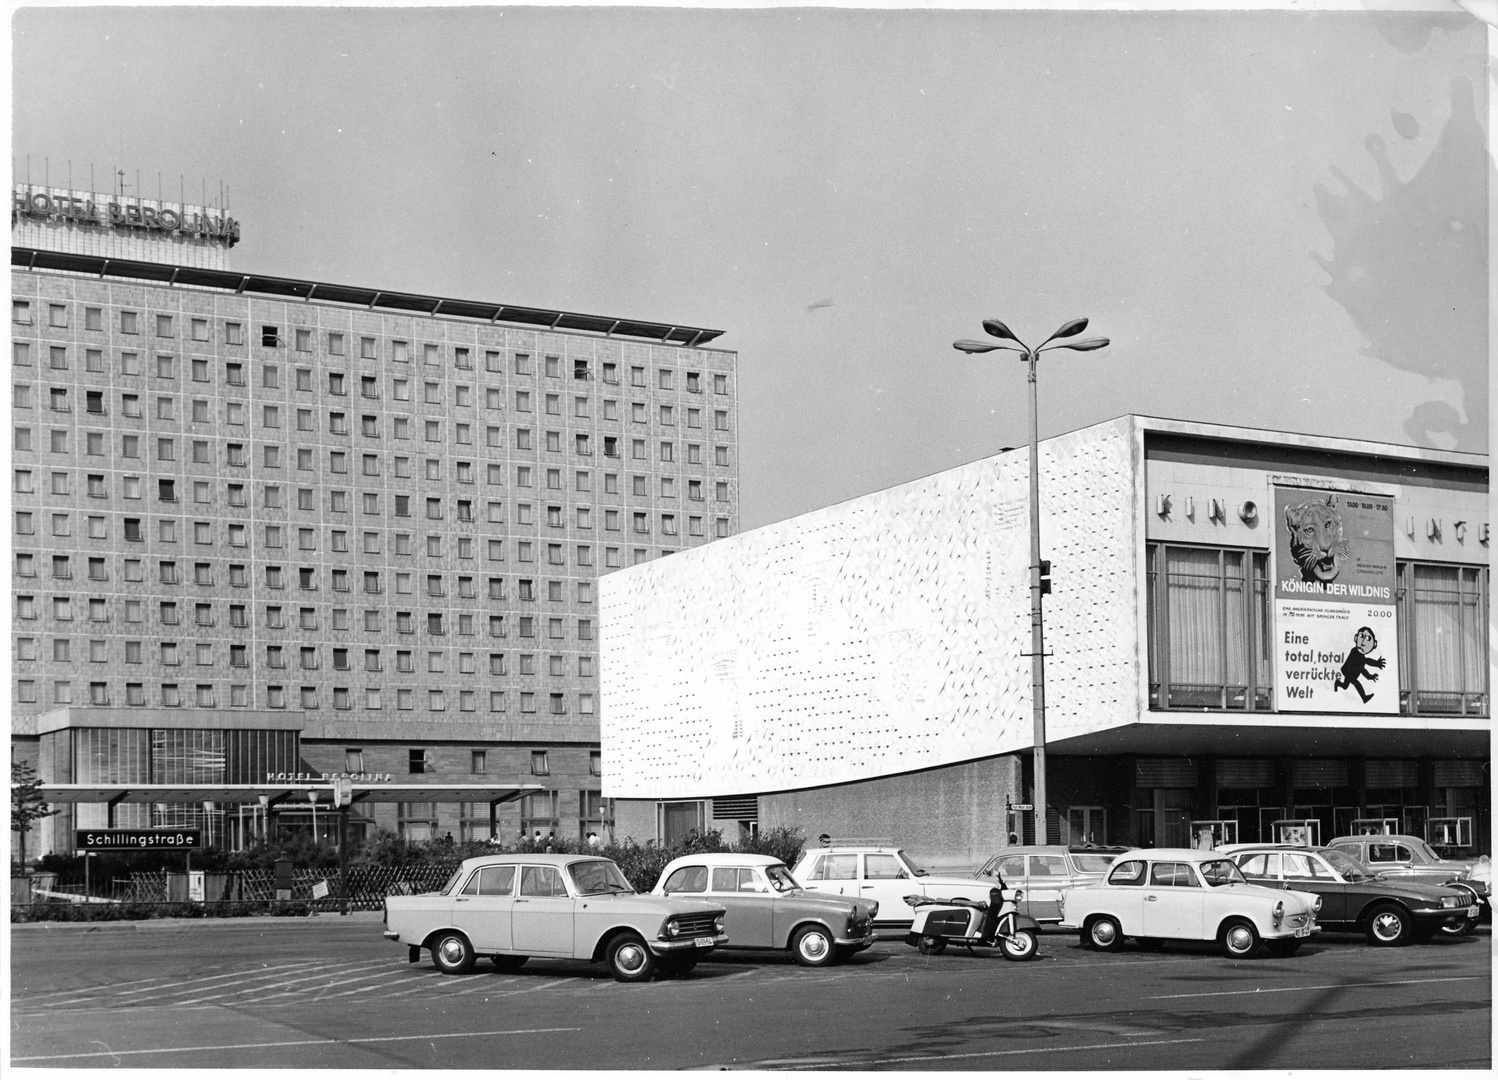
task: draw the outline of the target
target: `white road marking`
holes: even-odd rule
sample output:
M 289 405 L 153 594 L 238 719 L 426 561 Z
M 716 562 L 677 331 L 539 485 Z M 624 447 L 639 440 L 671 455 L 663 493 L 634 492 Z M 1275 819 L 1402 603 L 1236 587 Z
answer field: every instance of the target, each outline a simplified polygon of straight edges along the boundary
M 119 992 L 114 996 L 123 997 L 138 994 L 165 991 L 180 987 L 201 986 L 209 982 L 231 978 L 252 978 L 265 975 L 270 975 L 305 966 L 305 960 L 300 962 L 281 964 L 244 972 L 233 972 L 207 976 L 199 976 L 171 983 L 165 983 Z
M 1163 1000 L 1263 994 L 1286 992 L 1388 986 L 1396 986 L 1480 980 L 1486 981 L 1488 976 L 1464 976 L 1423 979 L 1393 980 L 1358 983 L 1349 983 L 1255 989 L 1151 996 L 1148 1000 Z
M 756 1062 L 754 1066 L 787 1069 L 823 1069 L 841 1065 L 866 1066 L 926 1061 L 936 1061 L 1046 1053 L 1075 1052 L 1095 1050 L 1207 1042 L 1203 1037 L 1166 1040 L 1148 1040 L 1079 1046 L 1053 1047 L 1040 1047 L 954 1054 L 911 1056 L 877 1059 L 824 1059 L 819 1061 L 798 1063 L 773 1061 Z
M 525 1029 L 368 1037 L 304 1039 L 262 1043 L 226 1044 L 208 1046 L 178 1047 L 13 1057 L 12 1062 L 54 1060 L 176 1053 L 271 1048 L 314 1045 L 335 1045 L 411 1041 L 422 1041 L 440 1039 L 576 1032 L 583 1029 L 576 1027 Z

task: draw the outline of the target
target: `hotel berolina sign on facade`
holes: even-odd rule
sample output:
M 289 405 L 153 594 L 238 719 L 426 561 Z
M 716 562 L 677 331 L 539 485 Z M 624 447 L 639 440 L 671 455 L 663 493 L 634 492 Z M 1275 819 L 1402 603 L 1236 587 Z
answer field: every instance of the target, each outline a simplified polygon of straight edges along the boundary
M 96 200 L 94 193 L 80 193 L 18 185 L 13 190 L 13 221 L 23 217 L 54 221 L 65 221 L 102 228 L 140 229 L 220 239 L 232 247 L 240 238 L 240 223 L 224 212 L 186 204 L 170 205 L 139 200 Z

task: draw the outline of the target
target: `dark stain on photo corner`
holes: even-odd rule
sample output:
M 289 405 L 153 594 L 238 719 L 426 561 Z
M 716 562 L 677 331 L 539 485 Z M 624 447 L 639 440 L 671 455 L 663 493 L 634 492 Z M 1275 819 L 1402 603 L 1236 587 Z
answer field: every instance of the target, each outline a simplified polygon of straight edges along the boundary
M 1450 116 L 1425 161 L 1411 178 L 1401 182 L 1391 162 L 1384 137 L 1372 132 L 1364 143 L 1379 172 L 1380 198 L 1374 198 L 1333 165 L 1329 170 L 1346 191 L 1339 195 L 1320 183 L 1313 186 L 1319 214 L 1334 243 L 1332 259 L 1311 254 L 1331 277 L 1325 291 L 1346 310 L 1367 342 L 1364 354 L 1401 370 L 1435 379 L 1453 379 L 1460 383 L 1464 416 L 1448 402 L 1434 400 L 1415 405 L 1404 422 L 1405 432 L 1416 444 L 1485 453 L 1488 417 L 1486 185 L 1472 183 L 1477 170 L 1487 170 L 1493 183 L 1484 134 L 1476 116 L 1472 82 L 1460 76 L 1450 84 Z M 1419 138 L 1420 129 L 1414 118 L 1391 110 L 1393 130 L 1403 138 Z

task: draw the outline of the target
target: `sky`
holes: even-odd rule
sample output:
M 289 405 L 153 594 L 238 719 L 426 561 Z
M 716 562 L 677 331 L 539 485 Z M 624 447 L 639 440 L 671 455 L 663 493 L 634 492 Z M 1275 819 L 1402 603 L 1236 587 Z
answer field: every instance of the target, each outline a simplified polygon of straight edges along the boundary
M 1079 315 L 1113 344 L 1097 353 L 1048 352 L 1041 361 L 1039 423 L 1042 438 L 1127 413 L 1487 452 L 1488 378 L 1488 88 L 1486 28 L 1463 12 L 1155 12 L 799 9 L 383 8 L 21 8 L 12 16 L 12 162 L 17 178 L 76 185 L 121 168 L 143 196 L 223 187 L 244 234 L 230 265 L 259 273 L 721 329 L 738 359 L 742 527 L 755 527 L 978 459 L 1028 439 L 1025 373 L 1013 352 L 968 358 L 951 347 L 997 317 L 1033 344 Z

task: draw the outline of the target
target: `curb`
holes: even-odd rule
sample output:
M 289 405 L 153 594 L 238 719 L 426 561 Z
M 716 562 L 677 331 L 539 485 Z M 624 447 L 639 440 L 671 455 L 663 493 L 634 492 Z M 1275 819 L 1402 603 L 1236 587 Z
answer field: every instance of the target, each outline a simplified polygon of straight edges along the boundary
M 263 931 L 269 929 L 328 929 L 339 926 L 377 924 L 382 921 L 381 911 L 355 911 L 346 916 L 331 912 L 308 916 L 262 916 L 187 918 L 178 917 L 146 920 L 133 920 L 12 922 L 10 928 L 12 933 L 31 931 L 55 931 L 67 929 L 82 929 L 85 933 L 104 932 L 178 930 L 190 927 L 251 928 Z

